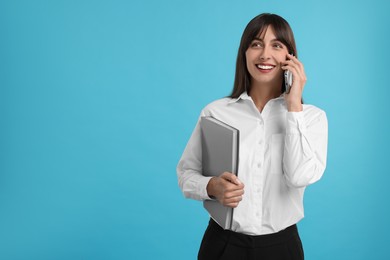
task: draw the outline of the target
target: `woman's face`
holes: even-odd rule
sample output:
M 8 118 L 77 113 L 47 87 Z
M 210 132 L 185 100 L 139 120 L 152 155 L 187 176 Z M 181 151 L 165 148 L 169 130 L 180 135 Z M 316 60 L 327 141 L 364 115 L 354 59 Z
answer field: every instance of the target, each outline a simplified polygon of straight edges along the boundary
M 251 43 L 246 52 L 246 62 L 247 68 L 251 76 L 251 80 L 252 84 L 258 84 L 262 85 L 266 84 L 276 88 L 280 88 L 283 81 L 283 72 L 282 67 L 287 58 L 288 50 L 284 44 L 276 38 L 273 28 L 268 26 L 261 35 L 257 36 Z

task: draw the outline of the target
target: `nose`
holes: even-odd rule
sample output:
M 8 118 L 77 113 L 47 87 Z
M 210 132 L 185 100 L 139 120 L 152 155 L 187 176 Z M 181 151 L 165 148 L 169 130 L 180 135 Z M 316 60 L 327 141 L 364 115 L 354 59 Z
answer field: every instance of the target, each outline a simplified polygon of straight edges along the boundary
M 263 47 L 261 52 L 260 53 L 259 57 L 261 61 L 264 61 L 270 59 L 270 54 L 269 49 L 270 49 L 267 45 Z

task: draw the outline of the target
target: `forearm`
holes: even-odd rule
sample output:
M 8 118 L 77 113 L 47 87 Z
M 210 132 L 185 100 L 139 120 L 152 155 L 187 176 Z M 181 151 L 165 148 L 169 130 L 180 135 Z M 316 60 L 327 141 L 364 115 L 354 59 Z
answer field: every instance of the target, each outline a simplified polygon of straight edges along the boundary
M 185 197 L 197 200 L 202 200 L 211 199 L 207 192 L 207 186 L 211 178 L 212 177 L 206 177 L 201 175 L 200 173 L 193 170 L 186 169 L 180 168 L 180 162 L 177 169 L 178 179 L 179 186 L 183 193 Z
M 323 175 L 326 165 L 327 143 L 327 122 L 325 114 L 320 114 L 308 125 L 302 112 L 297 114 L 289 114 L 287 117 L 287 128 L 286 133 L 283 160 L 283 170 L 287 181 L 290 186 L 297 187 L 304 187 L 318 181 Z
M 178 182 L 179 186 L 183 193 L 185 197 L 190 198 L 197 200 L 203 200 L 210 199 L 207 193 L 206 187 L 211 177 L 206 177 L 202 175 L 202 159 L 201 136 L 199 120 L 188 142 L 181 158 L 177 166 L 177 172 Z

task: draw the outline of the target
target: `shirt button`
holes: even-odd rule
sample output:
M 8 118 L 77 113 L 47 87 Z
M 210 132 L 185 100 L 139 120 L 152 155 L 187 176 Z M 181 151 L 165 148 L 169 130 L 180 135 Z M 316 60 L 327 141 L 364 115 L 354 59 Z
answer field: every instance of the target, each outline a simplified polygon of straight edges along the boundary
M 257 165 L 258 168 L 261 168 L 261 164 L 260 161 Z

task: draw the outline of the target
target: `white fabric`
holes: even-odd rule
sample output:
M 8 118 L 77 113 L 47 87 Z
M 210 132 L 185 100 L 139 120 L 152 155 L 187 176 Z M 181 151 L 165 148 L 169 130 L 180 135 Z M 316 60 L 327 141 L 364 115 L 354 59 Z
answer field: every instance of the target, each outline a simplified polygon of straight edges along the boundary
M 260 235 L 278 232 L 297 222 L 304 217 L 303 198 L 305 187 L 319 180 L 323 174 L 326 166 L 328 130 L 327 120 L 325 112 L 315 106 L 303 104 L 303 112 L 288 112 L 282 96 L 268 102 L 260 114 L 251 97 L 244 92 L 238 99 L 225 98 L 212 102 L 203 109 L 200 116 L 212 116 L 240 130 L 238 178 L 245 184 L 243 199 L 234 210 L 233 219 L 233 231 L 251 235 Z M 206 187 L 210 178 L 202 176 L 202 156 L 199 120 L 178 163 L 177 170 L 179 185 L 186 197 L 198 200 L 205 200 L 210 199 L 206 191 Z

